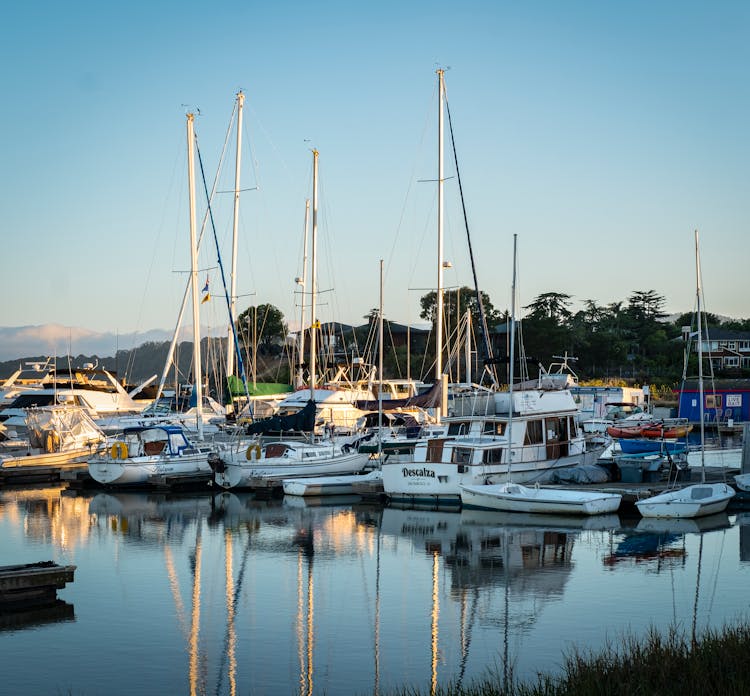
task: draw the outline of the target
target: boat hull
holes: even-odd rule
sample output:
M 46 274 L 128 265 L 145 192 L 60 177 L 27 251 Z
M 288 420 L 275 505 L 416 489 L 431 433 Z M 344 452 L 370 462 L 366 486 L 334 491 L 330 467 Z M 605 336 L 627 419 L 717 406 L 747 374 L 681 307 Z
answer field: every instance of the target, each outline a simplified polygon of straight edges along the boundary
M 461 486 L 477 486 L 486 483 L 504 483 L 510 480 L 521 483 L 534 481 L 542 473 L 552 469 L 567 468 L 595 462 L 599 452 L 585 452 L 553 460 L 543 460 L 513 463 L 510 473 L 506 464 L 500 463 L 493 465 L 463 465 L 445 462 L 434 463 L 428 462 L 383 462 L 382 467 L 384 492 L 390 500 L 405 502 L 438 502 L 456 504 L 461 504 Z
M 105 485 L 130 486 L 147 484 L 153 476 L 182 475 L 211 472 L 207 459 L 208 452 L 167 458 L 161 457 L 136 457 L 125 460 L 119 460 L 106 457 L 93 459 L 88 462 L 89 473 L 94 480 Z
M 281 461 L 276 462 L 272 460 L 234 461 L 227 463 L 223 471 L 215 473 L 216 482 L 224 488 L 259 488 L 282 487 L 284 479 L 354 474 L 363 470 L 369 460 L 369 454 L 356 452 L 327 459 L 320 459 L 308 462 L 292 462 L 279 458 Z
M 643 517 L 674 518 L 690 518 L 706 516 L 725 511 L 731 499 L 735 494 L 734 490 L 727 485 L 722 483 L 715 484 L 697 484 L 675 491 L 671 491 L 636 502 L 636 506 Z
M 530 488 L 514 484 L 501 484 L 481 486 L 461 486 L 462 504 L 467 507 L 524 513 L 549 514 L 594 515 L 611 513 L 618 510 L 621 502 L 621 495 L 573 490 L 534 488 Z
M 337 476 L 329 476 L 283 479 L 283 490 L 285 495 L 306 496 L 317 496 L 350 495 L 355 493 L 355 485 L 362 483 L 369 483 L 381 480 L 380 470 L 364 474 L 357 474 Z

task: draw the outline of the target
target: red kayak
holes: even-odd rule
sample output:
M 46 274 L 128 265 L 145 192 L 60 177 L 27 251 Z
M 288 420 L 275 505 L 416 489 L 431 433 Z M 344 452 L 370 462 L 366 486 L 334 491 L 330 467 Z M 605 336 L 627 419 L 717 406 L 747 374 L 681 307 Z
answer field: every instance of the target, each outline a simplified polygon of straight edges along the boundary
M 610 426 L 607 429 L 607 433 L 614 438 L 641 438 L 645 437 L 643 430 L 654 427 L 654 423 L 645 423 L 640 425 L 622 427 Z
M 684 438 L 692 429 L 693 425 L 683 425 L 666 427 L 661 425 L 644 428 L 642 432 L 644 437 L 653 438 L 669 439 Z

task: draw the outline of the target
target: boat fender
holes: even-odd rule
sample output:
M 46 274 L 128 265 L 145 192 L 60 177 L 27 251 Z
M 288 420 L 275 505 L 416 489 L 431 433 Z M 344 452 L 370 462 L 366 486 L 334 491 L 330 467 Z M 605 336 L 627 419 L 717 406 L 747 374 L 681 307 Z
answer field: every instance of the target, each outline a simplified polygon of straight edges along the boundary
M 128 448 L 126 442 L 118 441 L 113 443 L 110 449 L 110 454 L 113 459 L 127 459 L 128 455 Z
M 251 460 L 255 460 L 260 459 L 261 455 L 261 448 L 259 444 L 256 443 L 249 446 L 246 451 L 246 459 L 250 461 Z
M 60 451 L 60 438 L 58 434 L 53 431 L 47 433 L 45 441 L 45 450 L 47 453 L 51 453 Z

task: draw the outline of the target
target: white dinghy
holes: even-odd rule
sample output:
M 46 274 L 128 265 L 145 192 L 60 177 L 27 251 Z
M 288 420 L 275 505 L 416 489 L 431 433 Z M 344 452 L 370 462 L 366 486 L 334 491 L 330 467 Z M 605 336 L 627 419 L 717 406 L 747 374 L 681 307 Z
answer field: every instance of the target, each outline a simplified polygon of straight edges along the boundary
M 612 513 L 618 511 L 622 495 L 590 491 L 571 490 L 556 488 L 527 487 L 514 483 L 475 486 L 461 485 L 462 506 L 511 512 L 555 514 L 592 515 Z
M 327 476 L 283 479 L 283 490 L 285 495 L 304 496 L 319 496 L 350 495 L 355 493 L 355 487 L 361 483 L 376 483 L 383 480 L 381 470 L 375 470 L 368 473 L 337 476 Z
M 704 334 L 702 327 L 702 296 L 698 236 L 697 230 L 695 236 L 697 328 L 699 387 L 701 478 L 701 483 L 670 491 L 636 502 L 636 506 L 643 517 L 676 518 L 691 518 L 709 515 L 725 511 L 735 491 L 725 483 L 707 483 L 705 475 L 705 425 L 704 412 L 705 402 L 703 372 L 703 341 L 708 339 Z

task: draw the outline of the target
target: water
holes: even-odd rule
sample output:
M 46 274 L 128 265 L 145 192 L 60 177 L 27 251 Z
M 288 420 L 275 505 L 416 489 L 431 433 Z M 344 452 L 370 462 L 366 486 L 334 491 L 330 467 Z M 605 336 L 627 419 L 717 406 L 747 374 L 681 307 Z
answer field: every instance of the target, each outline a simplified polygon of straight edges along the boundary
M 440 512 L 383 508 L 343 499 L 335 505 L 310 505 L 300 500 L 258 501 L 247 495 L 196 496 L 174 497 L 158 494 L 71 493 L 55 487 L 0 492 L 0 563 L 5 564 L 47 560 L 76 565 L 75 581 L 58 594 L 66 604 L 45 615 L 0 617 L 0 653 L 3 657 L 2 694 L 367 694 L 409 685 L 422 688 L 494 674 L 533 677 L 537 670 L 557 670 L 570 647 L 597 648 L 630 632 L 641 635 L 653 624 L 662 628 L 677 622 L 687 633 L 745 617 L 750 599 L 750 521 L 740 513 L 693 521 L 624 520 L 616 515 L 590 519 L 544 518 L 476 511 Z

